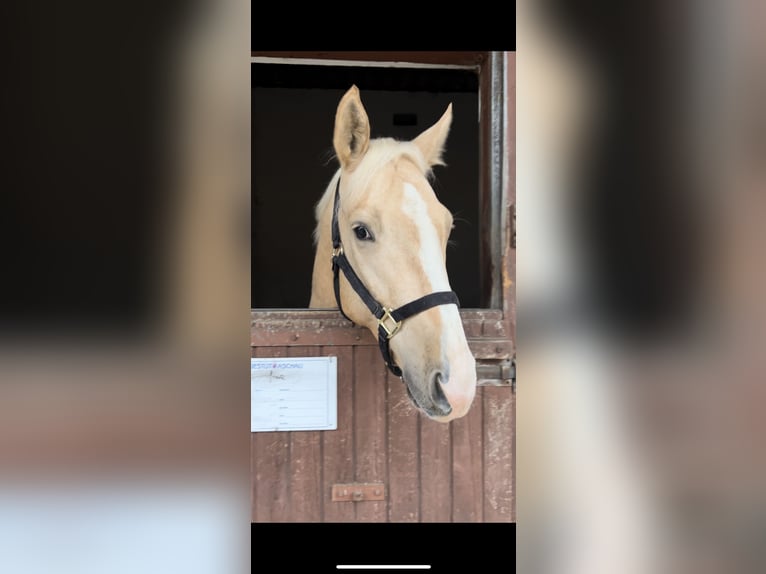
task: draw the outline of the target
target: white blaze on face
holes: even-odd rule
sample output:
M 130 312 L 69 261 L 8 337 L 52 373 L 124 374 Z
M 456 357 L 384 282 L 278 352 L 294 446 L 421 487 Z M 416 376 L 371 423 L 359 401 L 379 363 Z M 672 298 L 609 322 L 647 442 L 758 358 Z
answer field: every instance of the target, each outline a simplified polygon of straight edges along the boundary
M 442 323 L 441 344 L 442 356 L 449 361 L 449 381 L 442 388 L 453 409 L 450 418 L 462 416 L 469 408 L 474 396 L 476 382 L 475 361 L 466 341 L 457 305 L 438 305 Z M 402 206 L 403 213 L 412 220 L 418 232 L 419 257 L 429 284 L 429 293 L 441 291 L 451 291 L 443 255 L 443 248 L 436 228 L 428 213 L 428 207 L 425 201 L 414 185 L 405 182 Z
M 429 282 L 431 291 L 449 291 L 450 287 L 446 270 L 442 257 L 442 248 L 437 231 L 428 213 L 427 205 L 414 185 L 405 182 L 404 189 L 402 211 L 412 220 L 419 235 L 419 258 Z

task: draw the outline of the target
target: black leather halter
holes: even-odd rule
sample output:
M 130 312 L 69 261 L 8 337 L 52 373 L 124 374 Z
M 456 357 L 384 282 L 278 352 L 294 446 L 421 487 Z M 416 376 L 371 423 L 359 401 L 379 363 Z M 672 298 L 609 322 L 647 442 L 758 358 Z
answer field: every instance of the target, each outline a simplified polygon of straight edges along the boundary
M 452 291 L 433 292 L 393 310 L 380 304 L 371 294 L 354 271 L 343 250 L 338 222 L 338 215 L 340 203 L 339 191 L 340 181 L 339 177 L 335 192 L 332 220 L 332 240 L 333 244 L 332 259 L 332 265 L 335 297 L 340 311 L 347 320 L 354 322 L 345 313 L 341 304 L 339 278 L 339 270 L 342 270 L 349 283 L 378 321 L 378 342 L 385 363 L 394 375 L 401 377 L 403 371 L 394 363 L 390 352 L 389 341 L 399 330 L 403 321 L 410 317 L 435 306 L 447 304 L 456 304 L 459 308 L 459 301 L 456 293 Z

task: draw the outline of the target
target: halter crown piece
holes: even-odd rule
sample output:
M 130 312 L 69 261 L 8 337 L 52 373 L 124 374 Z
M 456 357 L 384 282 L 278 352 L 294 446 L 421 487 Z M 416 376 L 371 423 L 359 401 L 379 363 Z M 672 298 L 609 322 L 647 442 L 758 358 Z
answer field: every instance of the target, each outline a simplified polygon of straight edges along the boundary
M 332 241 L 333 245 L 332 256 L 333 284 L 336 301 L 340 311 L 347 320 L 354 322 L 345 313 L 341 304 L 339 278 L 339 270 L 342 270 L 349 283 L 378 321 L 378 337 L 379 347 L 385 363 L 391 372 L 398 377 L 402 377 L 402 371 L 394 362 L 391 356 L 389 344 L 390 340 L 399 330 L 403 321 L 410 317 L 428 309 L 439 305 L 452 304 L 459 306 L 459 300 L 456 293 L 451 291 L 434 292 L 394 309 L 383 306 L 375 299 L 354 271 L 343 250 L 338 222 L 340 180 L 339 176 L 335 192 L 332 219 Z

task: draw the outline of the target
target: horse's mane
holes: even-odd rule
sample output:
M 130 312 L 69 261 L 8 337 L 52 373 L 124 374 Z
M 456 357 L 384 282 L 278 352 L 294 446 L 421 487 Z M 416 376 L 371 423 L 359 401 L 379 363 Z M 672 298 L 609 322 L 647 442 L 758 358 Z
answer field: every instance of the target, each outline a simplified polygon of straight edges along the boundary
M 395 161 L 401 158 L 405 158 L 413 162 L 428 178 L 431 174 L 431 170 L 417 145 L 410 141 L 399 141 L 392 138 L 377 138 L 370 141 L 369 147 L 364 157 L 352 174 L 354 184 L 351 189 L 349 200 L 354 201 L 354 195 L 365 192 L 371 177 L 387 164 Z M 336 185 L 341 172 L 340 167 L 333 176 L 321 198 L 315 208 L 315 217 L 318 224 L 328 202 L 332 200 Z M 314 231 L 314 243 L 317 243 L 319 230 L 318 225 Z

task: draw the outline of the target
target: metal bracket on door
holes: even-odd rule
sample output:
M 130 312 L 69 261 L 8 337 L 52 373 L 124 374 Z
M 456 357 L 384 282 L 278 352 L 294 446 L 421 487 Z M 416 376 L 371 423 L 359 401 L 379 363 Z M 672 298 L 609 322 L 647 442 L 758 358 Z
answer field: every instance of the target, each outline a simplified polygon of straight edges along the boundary
M 378 501 L 385 500 L 385 485 L 382 483 L 348 483 L 346 484 L 336 484 L 332 486 L 331 496 L 331 500 L 335 502 L 350 501 L 354 502 L 371 501 Z
M 498 360 L 490 359 L 477 359 L 476 371 L 477 373 L 477 384 L 480 386 L 511 386 L 515 392 L 516 376 L 516 361 L 515 356 L 511 359 L 502 359 Z

